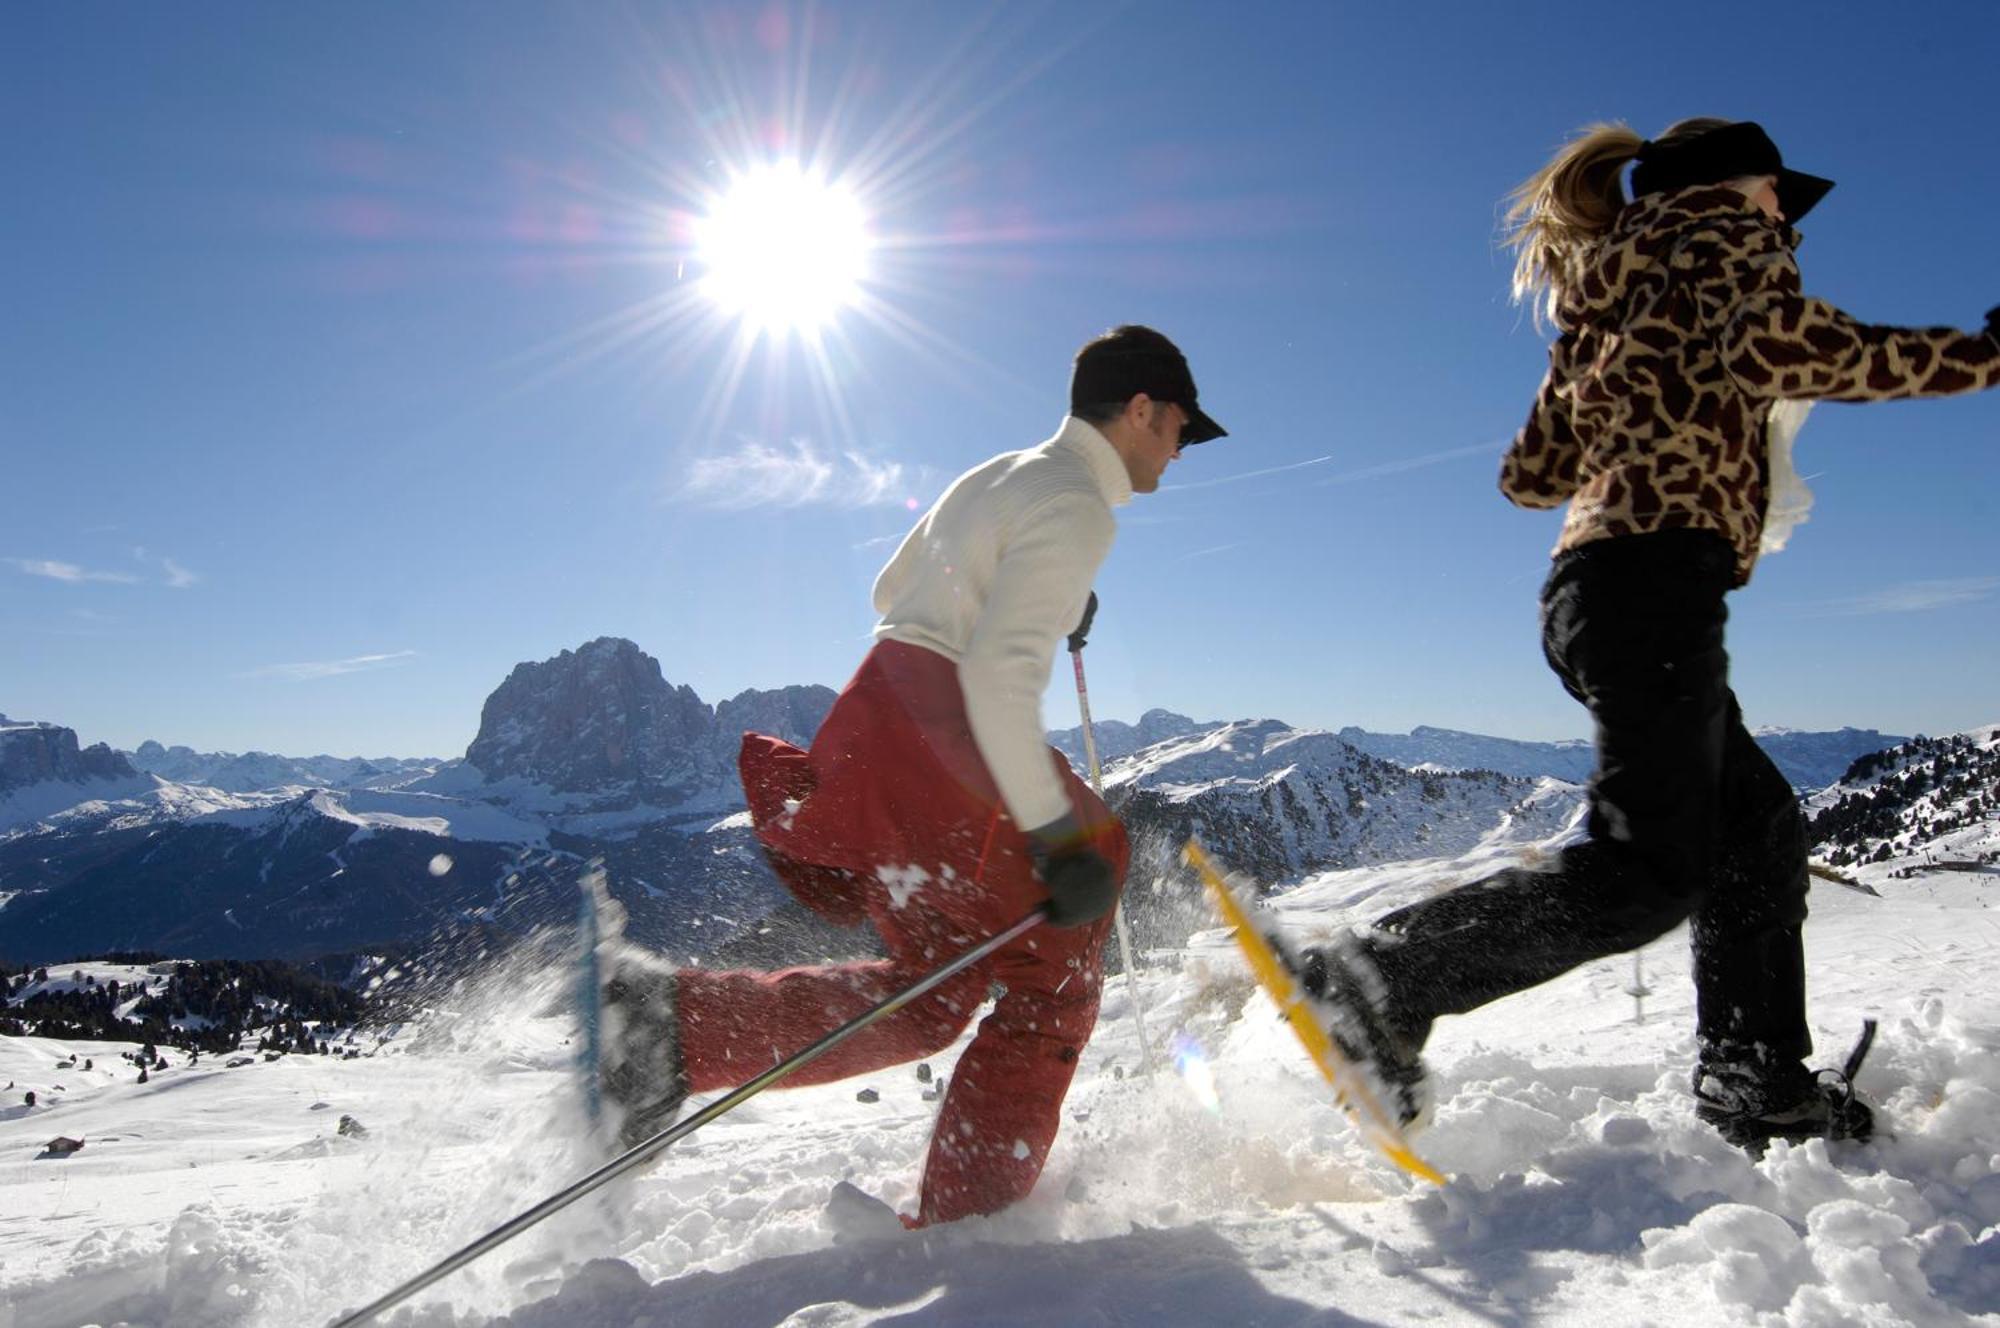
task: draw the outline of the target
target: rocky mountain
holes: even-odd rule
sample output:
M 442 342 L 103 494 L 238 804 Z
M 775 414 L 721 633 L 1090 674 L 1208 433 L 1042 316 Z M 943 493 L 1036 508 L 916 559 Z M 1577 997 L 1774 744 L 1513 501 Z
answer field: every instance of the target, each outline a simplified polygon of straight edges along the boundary
M 101 780 L 136 780 L 138 773 L 125 759 L 103 742 L 81 749 L 75 731 L 52 723 L 10 721 L 0 716 L 0 795 L 45 782 L 77 784 Z
M 747 691 L 712 708 L 688 687 L 667 684 L 657 661 L 628 640 L 606 637 L 544 661 L 519 664 L 485 703 L 477 734 L 464 759 L 488 784 L 512 780 L 574 797 L 568 804 L 572 810 L 614 811 L 643 805 L 666 809 L 689 803 L 707 807 L 741 805 L 735 774 L 737 749 L 744 727 L 753 727 L 799 743 L 808 743 L 836 696 L 824 686 L 793 687 L 774 692 Z
M 2000 879 L 2000 726 L 1937 738 L 1918 737 L 1855 760 L 1839 781 L 1808 800 L 1809 834 L 1817 858 L 1837 868 L 1884 863 L 1984 871 Z
M 286 787 L 304 787 L 338 789 L 390 787 L 433 772 L 446 763 L 437 758 L 344 758 L 325 755 L 293 757 L 257 751 L 242 753 L 196 751 L 185 745 L 166 746 L 149 739 L 125 755 L 134 768 L 172 781 L 234 792 L 248 792 Z
M 134 770 L 122 756 L 102 743 L 81 748 L 75 731 L 52 723 L 10 721 L 0 716 L 0 833 L 78 804 L 138 796 L 152 789 L 155 780 Z M 0 875 L 0 902 L 6 898 L 6 878 Z

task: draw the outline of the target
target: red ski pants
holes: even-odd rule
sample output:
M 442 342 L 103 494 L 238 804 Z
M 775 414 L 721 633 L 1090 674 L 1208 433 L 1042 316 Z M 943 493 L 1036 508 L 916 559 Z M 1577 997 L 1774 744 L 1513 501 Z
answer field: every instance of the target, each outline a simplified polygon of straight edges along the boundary
M 809 753 L 764 735 L 746 734 L 740 766 L 754 823 L 779 876 L 801 901 L 837 922 L 871 922 L 886 943 L 889 959 L 764 972 L 685 969 L 677 979 L 682 1052 L 692 1092 L 734 1088 L 1025 915 L 1047 897 L 1028 856 L 1026 836 L 1008 818 L 972 743 L 952 662 L 918 647 L 886 642 L 874 649 L 831 711 Z M 993 987 L 1001 993 L 951 1076 L 924 1169 L 917 1222 L 923 1225 L 997 1211 L 1025 1197 L 1038 1179 L 1058 1130 L 1062 1101 L 1096 1019 L 1109 918 L 1077 929 L 1037 928 L 922 999 L 857 1033 L 784 1081 L 791 1086 L 824 1083 L 939 1053 L 955 1042 Z M 1053 750 L 1077 811 L 1122 879 L 1130 853 L 1123 828 Z

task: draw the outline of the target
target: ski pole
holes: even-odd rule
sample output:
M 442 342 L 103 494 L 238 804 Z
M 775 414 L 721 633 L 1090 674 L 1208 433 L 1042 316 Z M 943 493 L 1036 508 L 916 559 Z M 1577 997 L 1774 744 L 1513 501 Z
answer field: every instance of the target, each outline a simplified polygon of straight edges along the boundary
M 1103 792 L 1100 766 L 1089 707 L 1082 652 L 1097 608 L 1097 598 L 1093 590 L 1089 598 L 1082 621 L 1068 639 L 1074 666 L 1086 759 L 1093 790 L 1102 800 Z M 1122 904 L 1122 897 L 1114 909 L 1114 924 L 1120 948 L 1140 1051 L 1142 1071 L 1149 1076 L 1154 1072 L 1154 1061 L 1143 1018 L 1129 925 Z
M 862 1029 L 917 1000 L 957 974 L 983 960 L 1043 922 L 1047 913 L 1044 905 L 905 988 L 681 1122 L 667 1128 L 498 1227 L 369 1304 L 333 1322 L 328 1328 L 351 1328 L 367 1322 L 618 1177 L 648 1161 L 661 1151 L 801 1068 Z

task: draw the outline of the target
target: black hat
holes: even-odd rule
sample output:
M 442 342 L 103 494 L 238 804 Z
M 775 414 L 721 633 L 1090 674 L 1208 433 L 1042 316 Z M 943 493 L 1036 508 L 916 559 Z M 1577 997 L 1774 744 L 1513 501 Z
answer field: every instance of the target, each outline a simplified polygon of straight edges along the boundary
M 1737 122 L 1669 143 L 1648 142 L 1640 148 L 1630 180 L 1634 198 L 1652 193 L 1671 192 L 1701 184 L 1714 184 L 1749 176 L 1776 176 L 1776 194 L 1786 223 L 1797 223 L 1834 186 L 1832 180 L 1784 168 L 1779 149 L 1756 122 Z
M 1152 328 L 1126 324 L 1087 343 L 1076 356 L 1070 390 L 1071 411 L 1128 403 L 1135 394 L 1179 405 L 1188 417 L 1179 442 L 1184 447 L 1226 436 L 1226 431 L 1198 407 L 1196 386 L 1184 356 L 1170 340 Z

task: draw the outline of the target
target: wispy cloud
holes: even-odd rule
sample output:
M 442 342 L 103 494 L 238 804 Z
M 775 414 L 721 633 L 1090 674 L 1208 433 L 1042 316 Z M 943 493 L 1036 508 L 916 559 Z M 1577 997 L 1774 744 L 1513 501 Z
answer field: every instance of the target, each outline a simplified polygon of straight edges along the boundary
M 419 656 L 413 649 L 388 653 L 365 655 L 335 660 L 288 663 L 264 666 L 236 675 L 243 678 L 276 678 L 293 681 L 306 681 L 345 674 L 398 666 Z
M 1911 581 L 1858 596 L 1814 604 L 1808 607 L 1815 616 L 1853 616 L 1921 612 L 1973 603 L 1987 598 L 2000 589 L 2000 575 Z
M 128 573 L 88 570 L 76 564 L 54 560 L 42 559 L 8 558 L 7 562 L 24 574 L 43 577 L 67 583 L 106 582 L 131 584 L 140 578 Z
M 184 567 L 171 557 L 153 554 L 144 546 L 135 546 L 132 551 L 134 559 L 149 566 L 156 565 L 161 569 L 165 584 L 170 588 L 183 589 L 195 584 L 201 579 L 197 574 Z
M 3 560 L 22 573 L 72 584 L 94 582 L 124 584 L 138 584 L 152 578 L 129 572 L 92 570 L 78 564 L 57 560 L 10 557 Z M 169 557 L 152 555 L 142 548 L 134 548 L 133 557 L 141 563 L 159 568 L 163 584 L 171 588 L 181 589 L 194 585 L 201 579 L 198 575 Z
M 1170 560 L 1175 563 L 1208 557 L 1247 546 L 1247 541 L 1238 541 L 1190 551 Z
M 1504 442 L 1494 441 L 1389 461 L 1351 471 L 1319 477 L 1313 482 L 1322 485 L 1350 482 L 1409 471 L 1468 457 L 1497 453 L 1505 446 Z M 1332 464 L 1341 458 L 1331 454 L 1304 461 L 1192 482 L 1162 485 L 1163 492 L 1202 489 Z
M 732 454 L 696 459 L 678 496 L 695 504 L 728 510 L 765 506 L 825 505 L 849 508 L 908 502 L 915 477 L 907 477 L 901 463 L 879 461 L 853 452 L 829 453 L 802 439 L 781 448 L 758 442 L 745 442 Z
M 1333 456 L 1327 455 L 1296 463 L 1222 476 L 1210 479 L 1184 483 L 1162 484 L 1162 490 L 1177 491 L 1209 488 L 1328 464 L 1335 460 Z

